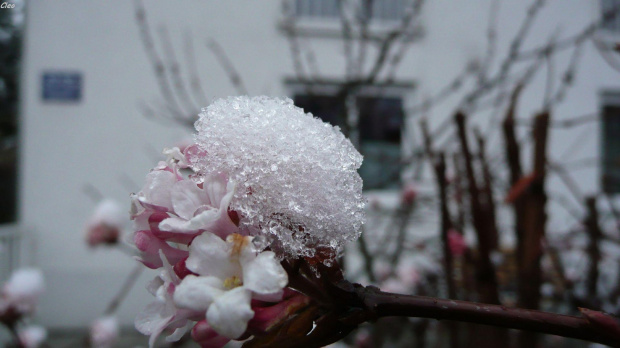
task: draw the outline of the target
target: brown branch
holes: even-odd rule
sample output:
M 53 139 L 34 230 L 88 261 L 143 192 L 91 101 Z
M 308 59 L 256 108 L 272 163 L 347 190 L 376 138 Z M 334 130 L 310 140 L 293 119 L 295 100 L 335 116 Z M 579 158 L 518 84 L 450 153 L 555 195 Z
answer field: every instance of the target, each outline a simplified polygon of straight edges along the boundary
M 546 217 L 545 206 L 546 208 L 547 197 L 544 186 L 547 159 L 546 155 L 549 114 L 545 112 L 536 116 L 533 137 L 535 143 L 533 157 L 533 172 L 534 178 L 523 198 L 523 239 L 520 257 L 518 296 L 519 305 L 524 308 L 535 309 L 539 308 L 540 294 L 540 287 L 542 279 L 540 260 L 542 256 L 542 241 L 545 235 Z M 531 347 L 536 345 L 537 337 L 529 333 L 523 333 L 520 337 L 520 347 Z
M 461 148 L 464 157 L 470 203 L 471 214 L 478 241 L 478 254 L 476 270 L 477 272 L 477 284 L 482 301 L 492 303 L 499 303 L 499 297 L 496 276 L 494 267 L 490 259 L 490 255 L 492 248 L 492 238 L 490 235 L 489 225 L 483 208 L 480 201 L 480 192 L 473 167 L 474 160 L 470 150 L 466 132 L 465 119 L 465 115 L 459 112 L 455 116 Z
M 587 198 L 585 203 L 588 213 L 584 222 L 589 239 L 589 243 L 587 249 L 587 253 L 589 257 L 589 268 L 587 273 L 586 288 L 587 299 L 596 306 L 600 306 L 600 302 L 597 297 L 597 286 L 599 275 L 598 267 L 601 259 L 601 251 L 599 247 L 599 242 L 603 235 L 598 222 L 598 211 L 596 205 L 596 197 L 591 196 Z
M 492 249 L 498 249 L 498 239 L 499 241 L 496 214 L 496 205 L 493 193 L 493 187 L 494 183 L 487 159 L 485 148 L 485 140 L 478 128 L 473 131 L 478 144 L 479 156 L 483 176 L 482 195 L 484 199 L 484 208 L 488 221 L 490 232 L 489 230 L 490 245 Z
M 364 262 L 364 269 L 368 277 L 368 280 L 372 283 L 376 283 L 376 278 L 374 274 L 373 263 L 373 257 L 369 251 L 366 243 L 363 231 L 358 240 L 359 248 L 363 258 Z
M 440 320 L 452 320 L 541 333 L 561 336 L 616 346 L 620 340 L 620 326 L 615 318 L 602 313 L 582 309 L 582 317 L 563 315 L 533 310 L 513 308 L 508 308 L 504 306 L 429 297 L 399 295 L 383 292 L 365 293 L 364 301 L 367 307 L 373 310 L 378 317 L 399 316 L 430 318 Z
M 440 234 L 442 243 L 444 274 L 447 285 L 449 298 L 456 298 L 456 289 L 454 281 L 454 265 L 453 256 L 450 248 L 448 235 L 453 226 L 448 208 L 447 186 L 446 173 L 446 165 L 445 154 L 442 152 L 435 154 L 432 148 L 432 141 L 429 134 L 428 126 L 425 119 L 422 119 L 420 123 L 424 140 L 426 152 L 429 160 L 432 162 L 435 174 L 435 178 L 439 192 L 439 201 L 441 221 Z M 454 323 L 450 323 L 448 328 L 450 332 L 450 346 L 453 348 L 459 347 L 459 341 L 458 326 Z

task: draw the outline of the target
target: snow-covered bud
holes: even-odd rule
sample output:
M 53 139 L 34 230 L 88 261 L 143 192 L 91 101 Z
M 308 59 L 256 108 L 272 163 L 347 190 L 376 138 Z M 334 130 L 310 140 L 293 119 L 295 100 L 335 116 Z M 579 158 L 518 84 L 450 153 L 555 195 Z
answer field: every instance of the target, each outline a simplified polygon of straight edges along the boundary
M 20 315 L 29 315 L 35 311 L 39 297 L 44 292 L 44 282 L 42 273 L 39 269 L 29 268 L 23 268 L 15 271 L 4 285 L 2 289 L 0 300 L 0 314 L 12 311 Z
M 119 325 L 116 317 L 112 316 L 106 316 L 108 317 L 103 317 L 96 320 L 91 324 L 90 331 L 90 337 L 91 347 L 96 348 L 108 348 L 112 347 L 117 340 L 119 335 Z
M 41 346 L 47 338 L 47 331 L 44 327 L 32 325 L 18 330 L 18 337 L 21 345 L 25 348 L 37 348 Z
M 117 243 L 124 226 L 127 219 L 127 214 L 117 201 L 111 200 L 104 200 L 98 204 L 92 216 L 87 224 L 86 231 L 86 242 L 91 248 L 102 244 L 112 245 Z

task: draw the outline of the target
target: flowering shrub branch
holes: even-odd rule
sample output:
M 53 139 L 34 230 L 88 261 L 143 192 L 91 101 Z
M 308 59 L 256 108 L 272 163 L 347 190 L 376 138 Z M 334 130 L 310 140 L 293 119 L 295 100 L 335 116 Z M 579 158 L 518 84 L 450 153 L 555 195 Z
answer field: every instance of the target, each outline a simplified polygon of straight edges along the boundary
M 614 317 L 582 308 L 582 317 L 570 316 L 470 302 L 394 294 L 347 281 L 337 260 L 345 243 L 359 237 L 364 217 L 360 178 L 356 171 L 361 163 L 361 156 L 339 131 L 295 107 L 290 100 L 240 97 L 217 101 L 200 115 L 194 144 L 184 149 L 173 148 L 163 151 L 169 157 L 148 173 L 145 187 L 132 197 L 132 218 L 134 222 L 134 244 L 140 252 L 139 259 L 146 267 L 160 271 L 147 288 L 155 299 L 136 319 L 136 328 L 149 337 L 151 347 L 165 330 L 173 331 L 165 340 L 177 341 L 187 333 L 203 347 L 221 347 L 232 340 L 245 341 L 244 347 L 321 347 L 340 340 L 363 323 L 390 316 L 415 317 L 467 322 L 546 333 L 610 344 L 620 341 L 620 326 Z

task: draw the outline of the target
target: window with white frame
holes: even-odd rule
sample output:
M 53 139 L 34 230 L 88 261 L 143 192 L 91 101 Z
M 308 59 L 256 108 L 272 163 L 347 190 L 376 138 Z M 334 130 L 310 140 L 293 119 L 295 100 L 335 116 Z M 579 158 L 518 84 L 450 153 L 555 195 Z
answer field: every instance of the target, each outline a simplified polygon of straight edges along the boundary
M 327 122 L 345 129 L 347 123 L 354 124 L 349 135 L 354 141 L 364 158 L 363 164 L 359 170 L 360 175 L 364 181 L 364 190 L 396 188 L 400 186 L 401 173 L 403 169 L 402 160 L 402 138 L 404 122 L 404 98 L 409 87 L 398 89 L 398 93 L 387 93 L 380 88 L 363 88 L 350 99 L 354 102 L 356 113 L 352 115 L 341 98 L 336 97 L 337 87 L 314 90 L 310 93 L 301 87 L 293 91 L 293 98 L 296 105 Z M 354 121 L 350 122 L 353 115 Z
M 297 17 L 318 18 L 336 18 L 340 17 L 341 3 L 342 0 L 294 0 L 294 12 Z M 407 4 L 411 0 L 372 0 L 371 3 L 369 14 L 372 19 L 385 20 L 385 21 L 401 19 L 406 9 Z
M 603 192 L 610 193 L 620 193 L 620 91 L 607 91 L 602 93 L 601 98 L 601 131 L 602 139 L 601 144 L 602 148 L 601 159 L 601 184 Z

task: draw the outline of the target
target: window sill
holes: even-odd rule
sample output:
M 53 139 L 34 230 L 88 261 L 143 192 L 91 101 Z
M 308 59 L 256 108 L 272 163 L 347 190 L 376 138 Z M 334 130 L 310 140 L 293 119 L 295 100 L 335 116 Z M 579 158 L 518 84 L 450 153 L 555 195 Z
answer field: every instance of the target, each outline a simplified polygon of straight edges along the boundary
M 339 18 L 314 18 L 310 17 L 304 18 L 298 18 L 294 17 L 281 19 L 278 23 L 278 28 L 282 33 L 287 35 L 293 33 L 300 37 L 329 38 L 336 39 L 340 39 L 344 38 L 342 24 Z M 368 28 L 368 38 L 371 40 L 383 40 L 389 34 L 398 29 L 401 24 L 399 20 L 376 20 L 371 22 Z M 415 39 L 422 37 L 422 27 L 416 26 L 411 29 L 413 31 L 412 36 Z M 357 40 L 361 39 L 359 33 L 352 33 L 352 39 Z

